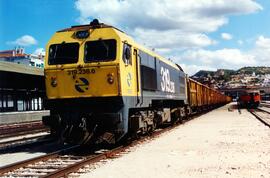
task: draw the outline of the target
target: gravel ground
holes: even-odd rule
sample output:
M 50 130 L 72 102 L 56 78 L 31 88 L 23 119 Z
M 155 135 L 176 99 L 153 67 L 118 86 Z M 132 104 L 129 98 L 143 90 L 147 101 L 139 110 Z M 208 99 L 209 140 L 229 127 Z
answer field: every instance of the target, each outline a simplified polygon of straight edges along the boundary
M 81 177 L 108 178 L 127 178 L 131 177 L 150 178 L 162 178 L 166 177 L 175 178 L 184 177 L 182 178 L 193 177 L 223 177 L 244 178 L 248 177 L 253 178 L 266 178 L 270 177 L 270 129 L 262 124 L 249 113 L 245 110 L 241 110 L 241 114 L 236 110 L 229 111 L 228 109 L 233 104 L 230 104 L 210 112 L 187 123 L 178 127 L 156 139 L 135 147 L 131 148 L 130 152 L 112 160 L 102 162 L 95 165 L 91 166 L 91 171 Z
M 18 153 L 11 153 L 0 155 L 0 167 L 10 164 L 20 161 L 26 160 L 32 158 L 46 154 L 47 153 L 35 152 L 36 153 L 30 152 L 20 152 Z

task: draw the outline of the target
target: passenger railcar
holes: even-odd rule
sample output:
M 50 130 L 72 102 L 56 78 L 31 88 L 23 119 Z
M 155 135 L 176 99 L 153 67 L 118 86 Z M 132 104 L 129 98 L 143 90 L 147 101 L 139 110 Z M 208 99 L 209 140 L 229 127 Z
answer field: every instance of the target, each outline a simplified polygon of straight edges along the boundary
M 96 19 L 89 25 L 75 26 L 56 32 L 47 44 L 45 62 L 45 78 L 47 99 L 45 107 L 51 111 L 51 115 L 43 118 L 44 124 L 50 126 L 52 133 L 64 139 L 65 141 L 75 143 L 92 143 L 103 142 L 114 143 L 122 139 L 128 134 L 134 134 L 150 132 L 163 123 L 172 123 L 184 117 L 193 110 L 198 107 L 217 104 L 221 104 L 221 100 L 215 102 L 208 98 L 214 97 L 216 91 L 210 89 L 194 81 L 187 78 L 181 67 L 162 57 L 138 44 L 130 37 L 123 32 L 111 26 L 100 24 Z

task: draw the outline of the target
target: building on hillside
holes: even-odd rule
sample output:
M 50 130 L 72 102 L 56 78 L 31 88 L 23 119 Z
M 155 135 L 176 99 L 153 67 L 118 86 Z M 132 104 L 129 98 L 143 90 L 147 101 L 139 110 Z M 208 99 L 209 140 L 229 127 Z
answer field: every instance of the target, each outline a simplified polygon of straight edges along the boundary
M 14 47 L 16 48 L 12 50 L 8 50 L 0 51 L 0 61 L 13 62 L 13 63 L 22 64 L 26 65 L 31 66 L 42 68 L 44 67 L 44 55 L 40 54 L 39 55 L 31 54 L 26 54 L 24 48 L 20 47 Z
M 40 55 L 31 54 L 30 57 L 30 65 L 35 67 L 44 68 L 44 55 L 38 54 Z
M 270 87 L 270 74 L 264 76 L 263 84 L 262 85 L 266 87 Z

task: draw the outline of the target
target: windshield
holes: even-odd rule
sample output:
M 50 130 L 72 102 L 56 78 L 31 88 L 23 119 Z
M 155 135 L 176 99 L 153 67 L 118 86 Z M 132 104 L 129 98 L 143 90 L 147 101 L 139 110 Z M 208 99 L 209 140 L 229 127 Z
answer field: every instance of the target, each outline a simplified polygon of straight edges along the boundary
M 116 56 L 116 40 L 98 40 L 96 41 L 90 41 L 86 42 L 85 49 L 85 62 L 92 62 L 107 61 L 111 61 L 115 60 Z
M 77 63 L 79 54 L 79 44 L 77 43 L 64 43 L 60 44 L 54 44 L 49 47 L 49 59 L 48 64 L 51 65 L 62 64 L 66 64 Z

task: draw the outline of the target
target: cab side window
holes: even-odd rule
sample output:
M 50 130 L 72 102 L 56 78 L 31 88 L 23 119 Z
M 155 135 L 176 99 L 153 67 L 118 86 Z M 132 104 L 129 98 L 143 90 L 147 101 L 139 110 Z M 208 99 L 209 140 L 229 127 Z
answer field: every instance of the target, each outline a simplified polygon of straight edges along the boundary
M 157 83 L 157 79 L 156 62 L 156 58 L 153 56 L 140 50 L 139 52 L 140 60 L 141 77 L 142 85 L 142 89 L 145 90 L 155 91 L 158 90 Z
M 131 51 L 131 45 L 124 43 L 123 52 L 123 60 L 126 66 L 127 65 L 132 65 L 132 61 L 131 54 L 132 54 Z

